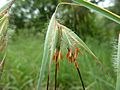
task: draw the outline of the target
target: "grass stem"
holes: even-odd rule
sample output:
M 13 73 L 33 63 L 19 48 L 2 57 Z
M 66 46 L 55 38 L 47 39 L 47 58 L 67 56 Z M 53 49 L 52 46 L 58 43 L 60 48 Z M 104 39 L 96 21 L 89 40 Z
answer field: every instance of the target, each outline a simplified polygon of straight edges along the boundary
M 57 90 L 57 69 L 58 63 L 56 63 L 55 68 L 55 90 Z
M 81 70 L 77 67 L 76 66 L 79 76 L 80 79 L 82 84 L 83 90 L 85 90 L 85 88 L 82 78 L 80 71 Z
M 117 23 L 120 24 L 120 16 L 106 9 L 100 7 L 95 4 L 92 3 L 84 0 L 73 0 L 74 3 L 62 2 L 58 4 L 56 8 L 55 13 L 58 11 L 59 6 L 64 5 L 78 6 L 83 6 L 87 8 L 95 11 L 101 14 L 111 20 L 112 20 Z
M 48 74 L 47 85 L 47 86 L 46 90 L 50 89 L 49 88 L 49 72 Z

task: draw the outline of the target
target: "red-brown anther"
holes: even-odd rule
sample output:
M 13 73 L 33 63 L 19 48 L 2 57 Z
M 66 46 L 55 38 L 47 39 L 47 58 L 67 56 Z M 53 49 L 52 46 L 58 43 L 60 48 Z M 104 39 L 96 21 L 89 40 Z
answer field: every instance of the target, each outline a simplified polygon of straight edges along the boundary
M 59 51 L 59 53 L 58 58 L 62 60 L 63 59 L 61 51 Z
M 76 48 L 74 54 L 74 59 L 76 60 L 78 56 L 79 48 Z
M 61 52 L 57 50 L 56 50 L 55 54 L 53 56 L 53 60 L 57 61 L 57 59 L 62 59 L 63 58 Z
M 77 62 L 75 60 L 75 67 L 78 68 L 79 67 Z
M 72 54 L 72 57 L 71 62 L 74 62 L 75 60 L 75 59 Z
M 68 47 L 68 52 L 66 56 L 66 57 L 68 60 L 71 59 L 72 53 L 72 49 L 69 49 Z
M 56 50 L 54 55 L 53 56 L 53 60 L 57 61 L 59 55 L 59 51 L 57 50 Z

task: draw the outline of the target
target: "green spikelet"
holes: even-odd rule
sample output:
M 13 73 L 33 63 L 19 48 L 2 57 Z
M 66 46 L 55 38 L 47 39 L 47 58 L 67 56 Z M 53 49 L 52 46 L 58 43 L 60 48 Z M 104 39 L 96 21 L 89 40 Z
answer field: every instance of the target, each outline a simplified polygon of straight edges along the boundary
M 120 33 L 119 36 L 118 43 L 118 47 L 117 51 L 118 49 L 117 54 L 118 65 L 117 74 L 117 79 L 116 86 L 116 90 L 120 90 Z

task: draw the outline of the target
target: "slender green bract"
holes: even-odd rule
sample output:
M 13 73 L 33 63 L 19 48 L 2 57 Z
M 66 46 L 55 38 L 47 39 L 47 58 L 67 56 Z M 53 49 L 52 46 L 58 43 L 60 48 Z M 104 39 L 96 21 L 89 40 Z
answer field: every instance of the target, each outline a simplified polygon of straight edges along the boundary
M 106 9 L 100 7 L 94 4 L 84 0 L 74 0 L 72 1 L 78 4 L 80 4 L 86 7 L 99 13 L 111 20 L 115 21 L 115 22 L 120 24 L 120 16 L 114 13 L 113 13 Z
M 42 87 L 41 86 L 43 78 L 45 77 L 43 77 L 46 67 L 46 65 L 48 61 L 48 57 L 50 45 L 49 39 L 51 36 L 53 29 L 54 31 L 55 19 L 55 14 L 53 14 L 49 24 L 46 36 L 45 40 L 44 49 L 43 57 L 41 66 L 40 70 L 40 74 L 37 87 L 37 90 L 43 90 L 41 89 Z

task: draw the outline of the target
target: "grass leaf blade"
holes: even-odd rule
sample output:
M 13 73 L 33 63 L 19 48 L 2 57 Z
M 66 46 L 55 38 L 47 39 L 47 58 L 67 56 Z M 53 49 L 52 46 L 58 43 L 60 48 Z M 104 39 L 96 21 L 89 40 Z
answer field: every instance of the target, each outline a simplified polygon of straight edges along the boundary
M 113 13 L 106 9 L 100 7 L 90 2 L 83 0 L 74 0 L 72 1 L 78 4 L 80 4 L 88 8 L 97 12 L 110 19 L 111 20 L 115 21 L 116 23 L 120 24 L 120 16 L 114 13 Z

